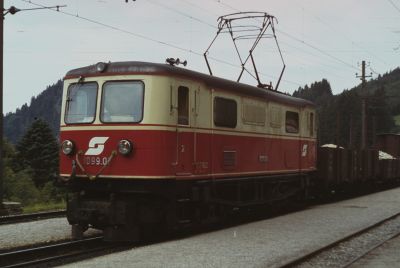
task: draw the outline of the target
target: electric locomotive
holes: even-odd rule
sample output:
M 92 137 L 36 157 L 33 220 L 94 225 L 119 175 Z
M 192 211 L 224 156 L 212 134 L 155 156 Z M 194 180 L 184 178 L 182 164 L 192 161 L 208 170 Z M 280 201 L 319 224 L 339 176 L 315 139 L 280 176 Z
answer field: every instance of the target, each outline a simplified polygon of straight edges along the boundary
M 72 226 L 73 236 L 80 236 L 88 226 L 104 230 L 106 240 L 136 240 L 147 231 L 163 228 L 173 229 L 183 225 L 215 220 L 236 210 L 273 203 L 284 199 L 295 198 L 306 194 L 310 180 L 316 169 L 316 116 L 315 107 L 311 102 L 271 90 L 243 84 L 170 65 L 141 62 L 116 62 L 112 63 L 101 63 L 69 71 L 64 79 L 60 137 L 61 142 L 60 163 L 60 176 L 63 182 L 68 185 L 67 218 Z

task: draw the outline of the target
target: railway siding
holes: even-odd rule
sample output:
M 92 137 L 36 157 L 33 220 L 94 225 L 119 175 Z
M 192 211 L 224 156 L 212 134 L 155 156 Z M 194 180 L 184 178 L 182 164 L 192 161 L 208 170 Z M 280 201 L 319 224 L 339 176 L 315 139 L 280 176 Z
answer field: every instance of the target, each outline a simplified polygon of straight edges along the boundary
M 26 214 L 21 214 L 2 216 L 0 218 L 0 225 L 5 224 L 9 224 L 21 222 L 32 221 L 36 220 L 52 218 L 65 216 L 66 212 L 65 210 L 57 210 L 59 211 L 54 211 L 42 212 Z
M 339 243 L 335 243 L 322 250 L 317 252 L 311 256 L 301 259 L 294 264 L 289 265 L 286 267 L 299 267 L 303 268 L 312 267 L 351 267 L 352 264 L 357 262 L 368 254 L 381 246 L 386 242 L 400 235 L 400 213 L 394 217 L 391 217 L 378 224 L 366 229 L 366 230 L 345 239 Z
M 93 267 L 128 266 L 134 264 L 139 267 L 280 267 L 300 257 L 352 234 L 400 212 L 400 188 L 390 190 L 336 203 L 316 206 L 305 210 L 274 218 L 195 236 L 175 241 L 161 243 L 107 256 L 84 261 L 79 263 L 79 267 Z M 76 267 L 76 263 L 66 267 Z
M 37 244 L 42 244 L 56 241 L 67 240 L 71 238 L 71 227 L 65 217 L 57 218 L 34 221 L 20 223 L 0 225 L 0 251 L 3 251 L 7 249 L 19 247 L 26 247 Z M 84 235 L 92 235 L 97 234 L 100 232 L 89 229 Z
M 400 237 L 397 237 L 391 240 L 390 240 L 385 243 L 380 247 L 374 250 L 349 267 L 354 268 L 364 268 L 387 267 L 396 267 L 399 265 L 400 261 L 399 249 L 400 245 Z

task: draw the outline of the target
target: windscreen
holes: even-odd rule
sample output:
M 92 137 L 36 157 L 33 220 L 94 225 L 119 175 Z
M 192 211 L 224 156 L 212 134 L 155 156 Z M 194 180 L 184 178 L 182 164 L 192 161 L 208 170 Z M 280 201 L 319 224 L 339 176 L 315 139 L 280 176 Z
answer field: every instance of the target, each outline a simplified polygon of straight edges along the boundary
M 97 95 L 97 83 L 91 82 L 87 83 L 81 83 L 73 84 L 69 86 L 67 95 L 66 104 L 65 123 L 69 124 L 78 123 L 91 123 L 95 120 L 95 115 Z
M 144 83 L 140 81 L 116 81 L 114 82 L 106 82 L 103 87 L 101 117 L 101 121 L 106 123 L 115 122 L 131 122 L 133 123 L 141 121 L 143 116 Z

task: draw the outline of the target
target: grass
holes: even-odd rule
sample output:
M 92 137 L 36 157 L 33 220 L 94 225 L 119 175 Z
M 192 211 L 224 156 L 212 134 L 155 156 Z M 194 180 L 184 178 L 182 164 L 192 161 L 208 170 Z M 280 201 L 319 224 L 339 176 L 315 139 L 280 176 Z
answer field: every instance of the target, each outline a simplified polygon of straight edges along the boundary
M 31 213 L 47 211 L 55 210 L 59 210 L 66 209 L 66 205 L 65 201 L 61 201 L 63 202 L 53 203 L 38 203 L 23 207 L 23 213 Z

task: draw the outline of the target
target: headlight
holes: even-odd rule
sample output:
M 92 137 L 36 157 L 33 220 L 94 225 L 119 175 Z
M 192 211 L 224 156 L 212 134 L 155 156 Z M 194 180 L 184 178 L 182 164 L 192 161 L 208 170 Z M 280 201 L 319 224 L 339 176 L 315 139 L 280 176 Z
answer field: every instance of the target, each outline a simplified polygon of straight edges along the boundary
M 119 153 L 123 155 L 127 155 L 131 153 L 133 149 L 133 146 L 131 142 L 127 140 L 121 140 L 120 142 L 119 140 L 118 149 Z
M 103 62 L 99 62 L 95 65 L 97 72 L 103 73 L 101 72 L 104 72 L 107 66 L 107 64 Z
M 69 155 L 73 153 L 74 149 L 74 143 L 72 141 L 68 140 L 64 140 L 62 143 L 61 148 L 63 152 L 65 155 Z

